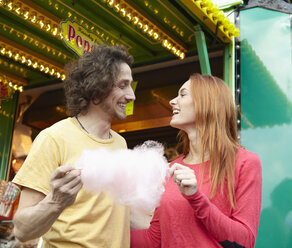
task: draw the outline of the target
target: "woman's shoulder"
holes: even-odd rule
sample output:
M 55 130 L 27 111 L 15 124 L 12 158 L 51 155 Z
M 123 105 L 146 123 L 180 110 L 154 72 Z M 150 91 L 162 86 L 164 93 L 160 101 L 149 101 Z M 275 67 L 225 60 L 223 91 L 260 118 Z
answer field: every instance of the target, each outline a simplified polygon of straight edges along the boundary
M 236 162 L 236 167 L 243 167 L 247 169 L 252 169 L 257 167 L 261 167 L 261 162 L 259 157 L 257 154 L 242 147 L 240 147 L 237 149 Z
M 237 159 L 246 160 L 258 160 L 259 158 L 259 156 L 255 153 L 251 151 L 250 151 L 243 147 L 239 147 L 238 149 L 237 147 Z

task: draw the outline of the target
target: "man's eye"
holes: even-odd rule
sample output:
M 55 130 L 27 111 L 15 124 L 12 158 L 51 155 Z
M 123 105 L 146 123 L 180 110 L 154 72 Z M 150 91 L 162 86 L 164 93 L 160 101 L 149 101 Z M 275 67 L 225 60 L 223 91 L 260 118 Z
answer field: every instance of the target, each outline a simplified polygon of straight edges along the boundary
M 117 87 L 121 88 L 119 89 L 123 89 L 127 86 L 125 84 L 121 84 Z

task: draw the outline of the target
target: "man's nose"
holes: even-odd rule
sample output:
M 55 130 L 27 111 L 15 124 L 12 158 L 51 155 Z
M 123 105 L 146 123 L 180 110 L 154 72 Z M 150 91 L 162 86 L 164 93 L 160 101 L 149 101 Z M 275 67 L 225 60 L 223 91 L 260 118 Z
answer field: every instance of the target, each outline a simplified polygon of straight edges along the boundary
M 133 90 L 131 86 L 130 86 L 126 96 L 127 98 L 127 100 L 132 101 L 134 101 L 136 98 Z

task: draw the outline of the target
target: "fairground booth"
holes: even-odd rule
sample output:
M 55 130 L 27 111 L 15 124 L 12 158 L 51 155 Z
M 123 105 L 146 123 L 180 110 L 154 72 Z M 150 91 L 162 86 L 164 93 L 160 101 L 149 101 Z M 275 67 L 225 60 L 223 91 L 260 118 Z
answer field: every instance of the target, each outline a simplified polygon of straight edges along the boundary
M 262 211 L 256 247 L 292 247 L 292 121 L 292 3 L 288 0 L 108 0 L 0 0 L 0 188 L 0 247 L 19 247 L 11 232 L 13 215 L 16 209 L 20 190 L 10 182 L 23 163 L 37 134 L 42 130 L 67 117 L 63 87 L 63 81 L 66 77 L 65 64 L 91 50 L 93 44 L 123 45 L 134 58 L 133 71 L 134 82 L 132 86 L 136 95 L 136 101 L 127 105 L 127 119 L 123 121 L 115 120 L 112 124 L 112 129 L 118 132 L 127 140 L 129 149 L 149 139 L 161 141 L 165 147 L 165 155 L 169 160 L 176 155 L 177 130 L 169 126 L 172 111 L 168 101 L 176 96 L 179 88 L 194 72 L 214 75 L 223 79 L 232 91 L 237 111 L 237 125 L 241 145 L 257 153 L 261 159 L 263 172 L 263 186 Z M 37 242 L 33 242 L 22 246 L 36 246 Z

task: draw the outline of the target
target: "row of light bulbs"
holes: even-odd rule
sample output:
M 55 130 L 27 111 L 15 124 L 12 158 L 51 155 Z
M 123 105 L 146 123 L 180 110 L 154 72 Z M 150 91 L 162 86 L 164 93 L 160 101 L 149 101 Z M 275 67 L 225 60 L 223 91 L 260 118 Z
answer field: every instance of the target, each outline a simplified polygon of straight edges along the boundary
M 30 36 L 25 33 L 18 30 L 16 30 L 12 27 L 0 22 L 0 28 L 4 31 L 10 34 L 14 33 L 17 37 L 17 38 L 29 43 L 40 49 L 45 50 L 47 51 L 45 52 L 52 54 L 50 55 L 61 57 L 66 60 L 67 59 L 68 59 L 67 55 L 51 47 L 44 42 L 40 40 Z
M 57 23 L 53 23 L 53 21 L 48 19 L 47 19 L 43 16 L 38 17 L 36 11 L 31 10 L 29 6 L 21 2 L 19 2 L 15 4 L 11 1 L 8 1 L 0 0 L 0 6 L 2 6 L 9 10 L 11 12 L 15 13 L 19 16 L 23 18 L 23 19 L 32 23 L 36 25 L 43 30 L 47 32 L 60 39 L 62 39 L 62 36 L 60 30 Z
M 160 31 L 152 24 L 143 17 L 136 12 L 132 7 L 125 2 L 120 5 L 117 1 L 113 0 L 102 0 L 103 2 L 107 2 L 109 6 L 114 8 L 118 12 L 129 21 L 132 21 L 137 27 L 141 29 L 151 37 L 155 40 L 161 41 L 164 47 L 171 51 L 174 54 L 182 59 L 185 57 L 184 49 L 171 39 L 170 39 Z M 15 4 L 11 1 L 0 0 L 0 5 L 4 6 L 11 12 L 15 13 L 20 16 L 27 21 L 29 21 L 40 27 L 41 29 L 46 31 L 50 33 L 58 38 L 62 39 L 62 36 L 57 24 L 51 24 L 51 20 L 47 20 L 42 16 L 38 18 L 36 12 L 32 11 L 28 8 L 22 8 L 23 3 L 19 3 Z
M 8 1 L 0 0 L 0 7 L 1 5 L 5 7 L 11 12 L 15 13 L 20 16 L 27 21 L 32 23 L 36 25 L 43 30 L 51 34 L 59 39 L 63 39 L 63 37 L 58 23 L 55 23 L 51 20 L 43 16 L 38 17 L 36 11 L 32 10 L 22 2 L 19 2 L 15 4 L 14 5 L 12 1 Z M 96 30 L 97 35 L 104 39 L 104 33 L 100 33 L 100 32 Z M 68 18 L 72 17 L 72 12 L 68 12 Z M 111 39 L 111 44 L 118 44 L 112 39 Z M 59 8 L 58 4 L 55 4 L 55 9 L 58 10 Z M 88 29 L 89 29 L 88 23 L 87 25 L 85 22 L 84 26 Z M 75 15 L 74 17 L 74 21 L 77 21 L 77 17 Z M 93 25 L 90 30 L 93 31 L 94 27 Z M 108 41 L 109 37 L 107 36 L 105 40 Z M 52 5 L 52 1 L 49 1 L 49 4 Z M 84 22 L 82 19 L 80 22 Z M 24 6 L 26 7 L 21 7 Z
M 112 8 L 129 22 L 131 22 L 149 36 L 153 38 L 153 39 L 161 42 L 163 46 L 181 59 L 185 59 L 185 49 L 176 42 L 161 31 L 153 24 L 134 9 L 125 1 L 121 0 L 122 1 L 112 0 L 101 0 L 102 2 L 107 4 L 108 6 Z
M 23 86 L 14 82 L 15 81 L 8 80 L 4 77 L 0 75 L 0 80 L 4 85 L 8 85 L 11 88 L 16 91 L 23 92 Z
M 217 25 L 218 20 L 219 22 L 219 28 L 229 39 L 233 36 L 235 37 L 239 37 L 240 33 L 239 29 L 235 27 L 234 23 L 230 22 L 229 18 L 225 16 L 224 12 L 218 8 L 219 7 L 210 0 L 192 0 L 193 3 L 208 17 L 213 23 Z
M 50 75 L 62 79 L 60 80 L 65 80 L 66 77 L 64 73 L 62 73 L 57 69 L 53 67 L 46 65 L 45 65 L 41 63 L 36 60 L 29 58 L 24 55 L 22 55 L 9 49 L 4 47 L 0 47 L 0 54 L 1 54 L 9 58 L 13 58 L 14 60 L 33 68 Z

